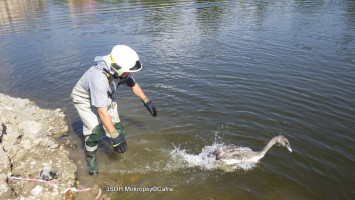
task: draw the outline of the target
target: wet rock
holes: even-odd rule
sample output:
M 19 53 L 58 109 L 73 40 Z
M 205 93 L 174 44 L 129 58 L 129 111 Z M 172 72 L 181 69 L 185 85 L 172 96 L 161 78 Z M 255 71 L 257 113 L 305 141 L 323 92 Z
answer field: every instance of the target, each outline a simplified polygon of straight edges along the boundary
M 82 161 L 80 159 L 78 162 L 77 160 L 77 165 L 82 165 Z

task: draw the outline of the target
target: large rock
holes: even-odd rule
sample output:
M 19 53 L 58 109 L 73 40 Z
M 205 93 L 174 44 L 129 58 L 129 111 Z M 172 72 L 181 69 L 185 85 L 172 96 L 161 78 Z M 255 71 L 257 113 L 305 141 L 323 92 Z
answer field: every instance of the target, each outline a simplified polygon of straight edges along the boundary
M 41 109 L 32 102 L 26 99 L 13 98 L 0 93 L 0 176 L 0 199 L 62 199 L 65 197 L 60 194 L 65 188 L 72 187 L 75 182 L 76 166 L 73 162 L 69 160 L 69 152 L 64 149 L 60 149 L 54 138 L 62 135 L 68 133 L 68 126 L 66 122 L 64 113 L 59 109 L 53 110 Z M 45 183 L 14 180 L 10 178 L 12 176 L 24 178 L 40 179 L 39 175 L 41 170 L 46 168 L 50 168 L 56 170 L 58 174 L 58 178 L 50 181 L 59 186 L 58 190 Z

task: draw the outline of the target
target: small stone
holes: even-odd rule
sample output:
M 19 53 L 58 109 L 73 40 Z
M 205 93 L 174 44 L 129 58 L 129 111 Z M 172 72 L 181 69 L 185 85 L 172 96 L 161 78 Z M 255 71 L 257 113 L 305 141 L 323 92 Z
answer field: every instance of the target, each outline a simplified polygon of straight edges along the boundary
M 48 180 L 56 179 L 57 177 L 57 172 L 55 170 L 51 169 L 45 169 L 41 170 L 40 174 L 40 178 L 43 180 L 50 181 Z
M 38 185 L 33 189 L 32 188 L 31 194 L 37 196 L 42 192 L 42 187 Z

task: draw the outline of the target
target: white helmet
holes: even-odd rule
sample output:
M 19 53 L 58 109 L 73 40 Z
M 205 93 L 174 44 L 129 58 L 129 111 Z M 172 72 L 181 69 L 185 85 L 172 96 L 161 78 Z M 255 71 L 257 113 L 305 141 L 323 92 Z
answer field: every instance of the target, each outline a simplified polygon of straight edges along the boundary
M 106 58 L 106 62 L 108 63 L 112 70 L 114 70 L 120 76 L 125 72 L 136 72 L 141 70 L 142 66 L 139 60 L 139 58 L 136 52 L 131 48 L 125 45 L 118 45 L 114 46 L 110 54 Z

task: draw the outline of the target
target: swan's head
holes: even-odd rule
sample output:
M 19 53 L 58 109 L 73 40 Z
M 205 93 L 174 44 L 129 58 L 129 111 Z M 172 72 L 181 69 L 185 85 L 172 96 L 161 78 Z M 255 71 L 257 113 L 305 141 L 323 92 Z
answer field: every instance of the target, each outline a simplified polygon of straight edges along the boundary
M 290 144 L 288 140 L 288 139 L 281 135 L 277 136 L 277 142 L 288 149 L 291 153 L 292 151 L 292 147 L 291 149 Z

